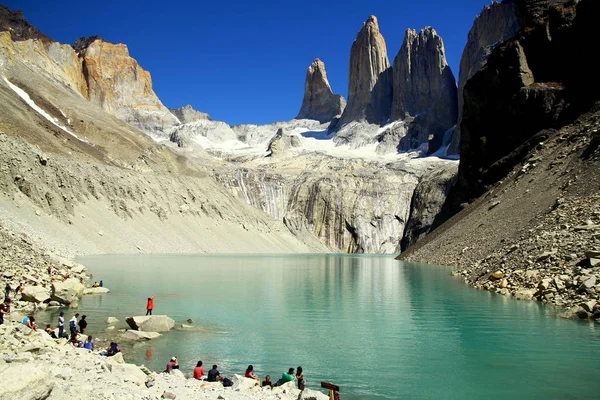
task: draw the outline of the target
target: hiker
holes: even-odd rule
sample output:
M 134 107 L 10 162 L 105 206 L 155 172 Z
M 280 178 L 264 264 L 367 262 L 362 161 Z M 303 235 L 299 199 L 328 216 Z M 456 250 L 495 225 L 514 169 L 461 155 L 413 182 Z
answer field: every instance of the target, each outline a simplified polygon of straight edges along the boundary
M 194 370 L 193 375 L 194 379 L 201 380 L 203 379 L 204 373 L 203 362 L 200 360 L 199 360 Z
M 260 380 L 253 372 L 253 365 L 249 365 L 246 370 L 244 376 L 247 378 L 253 379 L 258 383 L 256 383 L 259 387 L 260 385 Z
M 58 330 L 59 328 L 58 338 L 63 338 L 64 336 L 64 312 L 61 311 L 58 318 Z
M 83 334 L 85 334 L 85 331 L 87 327 L 86 315 L 83 315 L 80 320 L 78 324 L 79 327 L 79 331 Z
M 71 338 L 78 332 L 77 327 L 77 318 L 79 317 L 79 313 L 77 313 L 70 319 L 69 324 Z
M 301 366 L 298 366 L 296 370 L 296 375 L 297 385 L 299 390 L 304 390 L 305 384 L 304 376 L 303 374 L 303 370 Z
M 10 297 L 10 292 L 12 289 L 9 284 L 10 283 L 6 283 L 5 290 L 5 301 L 9 299 Z
M 164 372 L 171 373 L 173 369 L 179 369 L 179 365 L 176 357 L 173 356 L 167 364 Z
M 92 350 L 95 348 L 95 344 L 94 343 L 92 335 L 88 336 L 82 347 L 87 349 L 91 351 Z
M 116 342 L 111 342 L 109 346 L 106 351 L 106 355 L 109 356 L 113 356 L 121 351 L 119 350 L 118 345 Z
M 273 382 L 272 384 L 270 375 L 266 375 L 265 380 L 263 381 L 261 386 L 263 387 L 267 387 L 268 386 L 272 388 L 273 386 Z
M 289 368 L 288 372 L 287 373 L 285 372 L 283 373 L 281 378 L 276 382 L 274 386 L 280 386 L 295 379 L 294 372 L 294 368 Z
M 10 314 L 10 308 L 11 300 L 12 299 L 8 298 L 1 304 L 0 305 L 0 324 L 1 326 L 4 322 L 4 317 L 6 314 Z
M 146 315 L 152 315 L 152 311 L 154 307 L 154 297 L 149 297 L 147 301 L 147 305 L 146 309 L 147 309 Z
M 214 382 L 221 381 L 223 378 L 217 368 L 218 368 L 217 365 L 213 365 L 211 370 L 208 371 L 207 377 L 207 381 L 210 382 Z
M 23 292 L 22 291 L 24 287 L 23 283 L 21 282 L 17 288 L 15 290 L 15 299 L 19 292 Z
M 37 331 L 37 325 L 35 324 L 35 320 L 33 316 L 29 315 L 30 316 L 27 316 L 23 319 L 22 324 L 36 331 Z
M 45 327 L 45 332 L 49 334 L 53 339 L 57 339 L 57 337 L 54 331 L 51 326 L 51 324 L 47 324 L 46 329 Z

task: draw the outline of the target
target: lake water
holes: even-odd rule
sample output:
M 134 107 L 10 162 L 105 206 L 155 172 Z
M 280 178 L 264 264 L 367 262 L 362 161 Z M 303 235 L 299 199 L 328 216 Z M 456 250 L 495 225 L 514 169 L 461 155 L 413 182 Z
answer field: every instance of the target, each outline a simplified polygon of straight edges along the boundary
M 275 382 L 288 367 L 303 366 L 308 387 L 318 389 L 321 381 L 330 381 L 341 386 L 342 399 L 596 399 L 600 397 L 600 324 L 556 319 L 555 309 L 532 302 L 519 301 L 467 287 L 445 267 L 401 263 L 388 256 L 322 255 L 213 255 L 127 255 L 85 257 L 79 260 L 112 291 L 108 295 L 83 297 L 78 311 L 88 315 L 90 332 L 104 331 L 106 316 L 115 316 L 124 323 L 125 316 L 144 315 L 147 296 L 155 296 L 155 314 L 167 314 L 180 324 L 191 318 L 199 331 L 172 331 L 157 339 L 126 348 L 125 354 L 127 361 L 145 365 L 154 370 L 163 370 L 170 356 L 178 356 L 183 373 L 190 375 L 197 360 L 203 360 L 207 371 L 215 363 L 224 375 L 242 374 L 249 363 L 262 379 L 268 373 Z

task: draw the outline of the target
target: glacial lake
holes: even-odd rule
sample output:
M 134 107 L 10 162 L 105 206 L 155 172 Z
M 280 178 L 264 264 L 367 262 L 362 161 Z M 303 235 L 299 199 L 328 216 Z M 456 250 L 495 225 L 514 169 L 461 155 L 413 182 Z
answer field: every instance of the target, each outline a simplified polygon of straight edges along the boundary
M 446 267 L 401 263 L 390 256 L 336 255 L 115 255 L 83 257 L 78 260 L 111 290 L 110 294 L 83 297 L 78 312 L 88 315 L 90 333 L 104 331 L 106 316 L 116 316 L 124 327 L 125 316 L 145 314 L 146 298 L 155 296 L 155 314 L 168 314 L 178 325 L 191 318 L 197 331 L 174 330 L 155 340 L 129 345 L 120 341 L 126 360 L 160 371 L 171 356 L 177 356 L 183 372 L 189 377 L 197 360 L 203 360 L 206 370 L 216 363 L 223 375 L 242 374 L 250 363 L 262 380 L 269 373 L 275 382 L 284 370 L 302 365 L 308 388 L 320 389 L 320 381 L 330 381 L 340 386 L 343 400 L 373 399 L 596 399 L 600 397 L 600 325 L 556 318 L 557 309 L 533 302 L 519 301 L 468 287 Z

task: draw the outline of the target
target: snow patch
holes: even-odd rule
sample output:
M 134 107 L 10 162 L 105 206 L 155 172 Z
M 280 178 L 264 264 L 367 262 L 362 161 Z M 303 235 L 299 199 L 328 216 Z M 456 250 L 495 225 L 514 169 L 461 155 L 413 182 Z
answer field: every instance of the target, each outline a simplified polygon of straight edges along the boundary
M 65 127 L 58 123 L 58 119 L 53 117 L 35 103 L 30 97 L 27 92 L 10 82 L 7 78 L 3 76 L 4 81 L 8 84 L 10 88 L 24 100 L 29 106 L 46 119 L 51 123 L 68 134 L 80 141 L 87 143 L 88 141 L 80 138 L 75 134 L 69 130 Z M 61 114 L 66 117 L 66 116 L 61 110 Z

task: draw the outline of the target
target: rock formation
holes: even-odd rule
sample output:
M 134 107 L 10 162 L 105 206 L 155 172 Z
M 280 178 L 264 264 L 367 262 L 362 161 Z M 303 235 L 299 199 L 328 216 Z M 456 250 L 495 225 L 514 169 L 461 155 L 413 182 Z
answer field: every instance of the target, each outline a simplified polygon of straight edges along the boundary
M 546 2 L 546 12 L 539 13 L 542 2 L 524 1 L 516 2 L 519 21 L 530 21 L 518 35 L 494 47 L 486 64 L 465 84 L 463 115 L 461 126 L 461 158 L 458 180 L 449 197 L 446 210 L 457 210 L 460 204 L 478 197 L 492 184 L 503 178 L 506 174 L 532 147 L 537 146 L 557 128 L 566 124 L 600 98 L 600 85 L 590 51 L 584 51 L 599 38 L 592 15 L 600 14 L 600 3 L 590 0 L 583 0 L 579 2 Z M 532 5 L 535 14 L 518 14 L 530 10 L 526 5 Z
M 328 81 L 324 63 L 317 57 L 309 67 L 306 76 L 304 90 L 304 95 L 302 105 L 296 119 L 312 119 L 317 120 L 322 123 L 330 121 L 335 117 L 342 113 L 346 105 L 345 99 L 340 95 L 333 94 L 332 90 Z
M 283 156 L 292 148 L 296 148 L 300 146 L 300 142 L 298 137 L 289 135 L 284 133 L 284 129 L 280 128 L 277 132 L 275 136 L 271 139 L 268 145 L 267 151 L 271 157 L 279 157 Z
M 182 107 L 174 109 L 169 109 L 173 115 L 177 117 L 182 124 L 185 124 L 191 122 L 202 120 L 212 120 L 212 118 L 206 113 L 196 110 L 189 104 Z
M 180 124 L 177 119 L 161 102 L 153 91 L 150 73 L 141 68 L 137 61 L 129 56 L 128 47 L 123 44 L 113 44 L 96 37 L 86 39 L 82 38 L 75 43 L 74 47 L 83 61 L 83 71 L 87 81 L 89 100 L 126 122 L 147 132 L 164 136 L 175 125 Z
M 22 12 L 20 11 L 12 11 L 4 5 L 0 4 L 0 32 L 5 31 L 9 31 L 13 41 L 20 41 L 30 39 L 38 39 L 45 43 L 52 42 L 52 39 L 47 36 L 26 21 Z
M 409 116 L 415 117 L 415 124 L 419 124 L 419 129 L 412 129 L 404 140 L 411 141 L 410 145 L 401 147 L 414 148 L 419 144 L 427 142 L 429 135 L 439 136 L 456 124 L 457 114 L 457 95 L 455 78 L 446 61 L 443 40 L 432 27 L 426 27 L 418 33 L 414 30 L 408 28 L 401 48 L 393 63 L 393 100 L 390 120 L 402 120 Z
M 385 40 L 380 32 L 377 18 L 372 15 L 367 19 L 352 45 L 350 59 L 348 95 L 348 103 L 337 126 L 339 128 L 353 121 L 364 121 L 374 124 L 383 124 L 389 119 L 392 97 L 392 78 Z
M 520 27 L 516 12 L 515 0 L 505 0 L 501 2 L 493 2 L 491 5 L 485 6 L 481 12 L 476 18 L 468 34 L 467 43 L 463 51 L 460 64 L 460 70 L 458 86 L 458 98 L 459 116 L 456 130 L 452 140 L 452 144 L 448 150 L 448 154 L 458 154 L 460 141 L 460 123 L 462 119 L 463 97 L 463 90 L 466 83 L 472 76 L 484 66 L 494 47 L 498 44 L 507 40 L 516 34 Z

